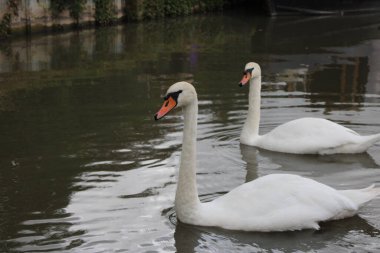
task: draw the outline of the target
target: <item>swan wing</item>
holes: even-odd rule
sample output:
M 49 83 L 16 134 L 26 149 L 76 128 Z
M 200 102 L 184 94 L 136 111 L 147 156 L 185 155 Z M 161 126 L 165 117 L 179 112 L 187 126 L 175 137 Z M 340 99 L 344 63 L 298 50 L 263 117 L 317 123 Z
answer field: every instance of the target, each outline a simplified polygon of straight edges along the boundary
M 230 229 L 253 231 L 273 231 L 296 230 L 307 228 L 319 229 L 318 222 L 333 219 L 336 217 L 343 217 L 352 216 L 358 208 L 353 202 L 333 188 L 309 179 L 295 175 L 285 174 L 272 174 L 244 184 L 234 189 L 227 194 L 209 203 L 205 203 L 203 212 L 207 216 L 206 220 L 215 225 Z M 212 210 L 212 213 L 208 213 L 207 210 Z
M 257 145 L 258 146 L 269 150 L 282 152 L 303 154 L 308 153 L 320 153 L 329 149 L 332 149 L 346 145 L 354 145 L 363 141 L 363 137 L 356 132 L 352 130 L 328 120 L 320 118 L 299 118 L 301 119 L 294 120 L 281 125 L 259 138 Z

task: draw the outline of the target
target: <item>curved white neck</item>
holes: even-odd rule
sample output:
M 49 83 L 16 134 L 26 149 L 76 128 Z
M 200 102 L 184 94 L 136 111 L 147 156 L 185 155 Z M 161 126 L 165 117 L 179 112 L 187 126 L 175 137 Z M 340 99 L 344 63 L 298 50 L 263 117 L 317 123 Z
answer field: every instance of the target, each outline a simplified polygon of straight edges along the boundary
M 175 205 L 177 216 L 181 221 L 185 222 L 192 218 L 197 211 L 200 202 L 198 196 L 196 181 L 196 149 L 197 127 L 198 103 L 197 98 L 191 104 L 184 107 L 184 126 L 182 148 L 178 182 L 175 200 Z
M 259 77 L 252 78 L 250 81 L 249 94 L 249 105 L 247 117 L 241 135 L 241 140 L 251 140 L 259 136 L 260 113 L 261 101 L 261 76 L 257 76 Z

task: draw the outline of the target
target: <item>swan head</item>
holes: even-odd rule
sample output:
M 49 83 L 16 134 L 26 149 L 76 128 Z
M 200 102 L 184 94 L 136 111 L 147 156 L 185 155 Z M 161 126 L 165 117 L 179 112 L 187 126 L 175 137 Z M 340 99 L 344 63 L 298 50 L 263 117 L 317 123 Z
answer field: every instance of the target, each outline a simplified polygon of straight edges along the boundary
M 194 102 L 196 100 L 197 96 L 195 89 L 190 83 L 184 82 L 177 82 L 170 86 L 166 93 L 166 94 L 164 98 L 164 102 L 160 110 L 154 116 L 155 120 L 157 120 L 163 117 L 170 112 L 173 108 L 178 107 L 183 107 Z
M 260 65 L 254 62 L 250 62 L 245 65 L 244 73 L 243 71 L 243 77 L 241 81 L 239 82 L 239 86 L 241 87 L 247 84 L 250 80 L 255 78 L 261 76 L 261 70 Z

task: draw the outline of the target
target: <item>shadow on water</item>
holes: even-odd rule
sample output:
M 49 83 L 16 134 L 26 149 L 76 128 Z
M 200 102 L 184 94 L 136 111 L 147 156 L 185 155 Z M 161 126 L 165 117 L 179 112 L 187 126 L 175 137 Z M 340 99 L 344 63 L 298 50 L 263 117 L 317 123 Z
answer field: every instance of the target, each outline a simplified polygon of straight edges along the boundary
M 368 16 L 352 16 L 344 17 L 334 16 L 297 18 L 293 17 L 282 17 L 274 19 L 257 19 L 257 28 L 251 36 L 251 54 L 262 63 L 263 75 L 267 81 L 277 81 L 286 82 L 286 91 L 302 91 L 314 94 L 310 98 L 311 103 L 324 102 L 325 115 L 334 110 L 342 109 L 338 103 L 346 103 L 344 110 L 359 110 L 367 99 L 363 97 L 363 93 L 379 94 L 380 90 L 379 81 L 379 64 L 377 60 L 380 56 L 378 45 L 379 15 L 370 15 Z
M 278 250 L 282 252 L 289 252 L 300 251 L 305 252 L 311 250 L 316 251 L 330 248 L 331 249 L 340 250 L 351 243 L 350 241 L 355 235 L 364 233 L 376 238 L 380 231 L 373 227 L 365 220 L 356 215 L 354 217 L 339 221 L 333 221 L 322 223 L 319 231 L 308 230 L 289 232 L 267 232 L 263 233 L 257 232 L 248 232 L 232 231 L 216 228 L 194 226 L 178 222 L 174 235 L 177 252 L 198 252 L 222 249 L 226 252 L 234 252 L 247 250 L 249 251 Z M 341 239 L 347 237 L 347 241 Z M 350 247 L 355 248 L 355 246 Z
M 261 54 L 294 55 L 294 56 L 321 53 L 332 53 L 347 47 L 356 46 L 365 40 L 378 39 L 377 32 L 379 28 L 379 18 L 378 14 L 371 14 L 373 15 L 331 16 L 297 17 L 291 16 L 272 19 L 264 18 L 260 19 L 256 19 L 257 25 L 256 33 L 252 34 L 251 49 L 254 53 L 259 47 Z

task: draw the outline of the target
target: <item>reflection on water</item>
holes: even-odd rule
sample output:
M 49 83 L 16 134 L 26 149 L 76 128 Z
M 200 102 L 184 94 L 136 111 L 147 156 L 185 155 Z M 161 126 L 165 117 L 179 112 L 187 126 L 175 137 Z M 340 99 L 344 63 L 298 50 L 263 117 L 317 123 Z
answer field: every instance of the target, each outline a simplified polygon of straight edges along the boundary
M 365 168 L 362 173 L 372 173 L 376 174 L 380 172 L 380 170 L 374 169 L 380 166 L 368 153 L 356 154 L 340 154 L 332 156 L 308 155 L 298 155 L 275 152 L 248 146 L 246 145 L 240 145 L 242 160 L 246 162 L 247 166 L 247 170 L 246 181 L 250 181 L 260 176 L 272 173 L 280 172 L 289 173 L 294 173 L 317 178 L 323 176 L 324 174 L 328 174 L 328 178 L 331 178 L 333 173 L 338 174 L 340 173 L 345 174 L 357 171 L 361 168 Z M 369 170 L 368 168 L 374 168 Z
M 136 24 L 48 36 L 35 36 L 26 41 L 16 40 L 0 45 L 0 192 L 0 252 L 35 252 L 64 251 L 71 252 L 148 251 L 187 252 L 286 251 L 379 251 L 380 201 L 375 200 L 362 210 L 359 217 L 323 224 L 321 231 L 305 231 L 290 233 L 243 233 L 176 223 L 173 205 L 182 133 L 182 117 L 176 114 L 169 115 L 165 121 L 153 122 L 153 117 L 168 86 L 179 79 L 195 83 L 199 96 L 198 155 L 198 188 L 202 201 L 209 201 L 245 182 L 270 173 L 293 173 L 307 176 L 340 189 L 363 187 L 380 181 L 380 145 L 374 145 L 366 154 L 327 156 L 301 156 L 277 153 L 240 145 L 238 139 L 247 109 L 247 89 L 238 89 L 237 84 L 244 63 L 254 60 L 262 64 L 264 78 L 260 133 L 265 133 L 282 123 L 300 117 L 310 116 L 327 118 L 363 134 L 380 133 L 380 66 L 377 60 L 380 54 L 379 16 L 326 17 L 322 18 L 284 17 L 273 19 L 237 13 L 227 13 L 223 15 L 194 17 Z

